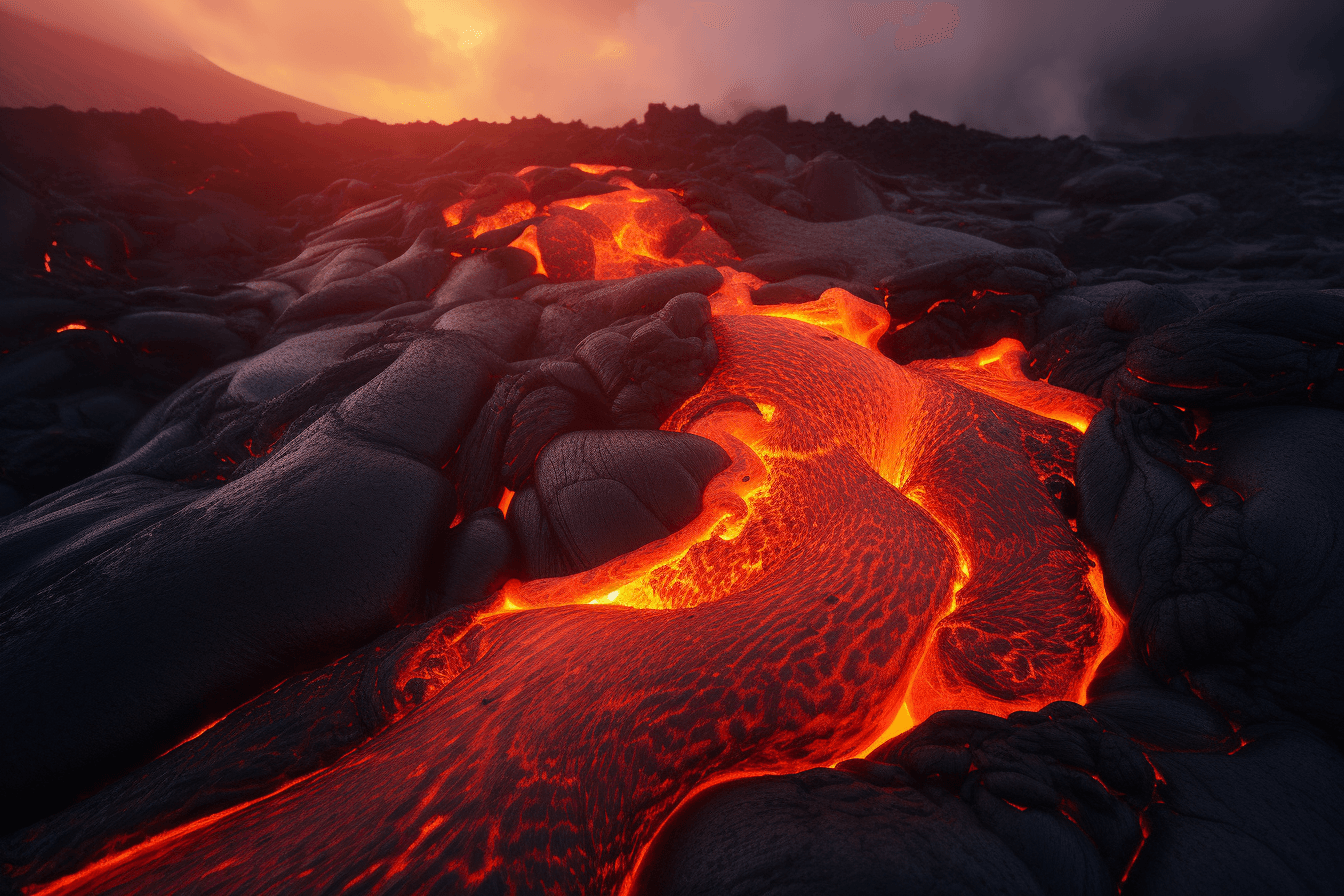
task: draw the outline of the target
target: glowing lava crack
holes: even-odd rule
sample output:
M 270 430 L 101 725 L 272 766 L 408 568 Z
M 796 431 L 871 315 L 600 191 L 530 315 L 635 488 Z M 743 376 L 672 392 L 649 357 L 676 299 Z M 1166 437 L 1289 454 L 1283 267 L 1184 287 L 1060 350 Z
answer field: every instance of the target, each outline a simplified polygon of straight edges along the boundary
M 622 891 L 659 827 L 689 794 L 730 778 L 828 765 L 863 752 L 903 719 L 954 706 L 998 711 L 1081 697 L 1100 657 L 1118 638 L 1118 626 L 1090 584 L 1090 559 L 1042 484 L 1050 474 L 1067 473 L 1091 400 L 1022 379 L 1003 345 L 971 359 L 899 367 L 870 348 L 887 324 L 884 312 L 835 289 L 808 306 L 750 307 L 743 275 L 732 274 L 714 301 L 719 363 L 708 383 L 666 425 L 717 440 L 734 461 L 708 488 L 702 514 L 681 532 L 583 574 L 508 586 L 473 623 L 426 648 L 459 672 L 398 723 L 332 767 L 260 801 L 189 826 L 56 883 L 47 892 L 459 893 L 608 893 Z

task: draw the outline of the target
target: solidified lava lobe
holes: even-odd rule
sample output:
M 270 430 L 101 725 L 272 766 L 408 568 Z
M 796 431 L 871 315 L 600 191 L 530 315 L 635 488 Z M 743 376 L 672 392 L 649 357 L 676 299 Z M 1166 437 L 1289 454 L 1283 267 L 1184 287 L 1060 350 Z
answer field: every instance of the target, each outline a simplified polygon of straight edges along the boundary
M 392 728 L 337 764 L 270 797 L 179 830 L 57 883 L 45 892 L 124 893 L 174 890 L 285 893 L 342 891 L 599 893 L 620 891 L 661 824 L 693 791 L 730 778 L 831 764 L 860 752 L 882 734 L 907 698 L 918 715 L 950 706 L 1030 706 L 1079 693 L 1109 638 L 1103 606 L 1087 586 L 1088 558 L 1039 481 L 1076 448 L 1077 430 L 958 384 L 994 374 L 992 358 L 979 369 L 899 368 L 869 347 L 884 325 L 881 311 L 835 290 L 813 306 L 752 310 L 739 274 L 715 298 L 714 332 L 722 358 L 708 384 L 667 423 L 717 439 L 735 460 L 708 488 L 702 515 L 679 533 L 581 575 L 513 586 L 454 641 L 430 646 L 458 674 Z

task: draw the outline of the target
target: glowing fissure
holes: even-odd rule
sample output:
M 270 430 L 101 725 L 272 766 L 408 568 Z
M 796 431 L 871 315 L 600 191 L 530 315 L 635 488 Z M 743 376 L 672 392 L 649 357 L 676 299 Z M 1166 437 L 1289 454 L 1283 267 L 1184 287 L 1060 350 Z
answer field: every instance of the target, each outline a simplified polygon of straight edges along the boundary
M 1041 484 L 1044 473 L 1069 462 L 1095 402 L 1021 376 L 1018 346 L 1004 342 L 972 358 L 898 366 L 874 350 L 889 321 L 884 310 L 835 288 L 806 305 L 756 307 L 749 300 L 756 279 L 725 268 L 725 285 L 712 299 L 719 363 L 703 389 L 670 417 L 663 428 L 701 434 L 725 448 L 732 464 L 706 488 L 701 515 L 676 533 L 586 572 L 563 578 L 508 583 L 473 621 L 407 659 L 403 679 L 434 671 L 425 703 L 323 774 L 119 854 L 42 892 L 132 893 L 185 887 L 237 892 L 334 892 L 353 883 L 382 891 L 618 892 L 625 888 L 657 830 L 688 796 L 718 782 L 749 775 L 793 772 L 859 755 L 935 710 L 956 707 L 1000 712 L 1078 697 L 1120 632 L 1087 554 Z M 629 190 L 579 201 L 611 233 L 597 269 L 608 273 L 649 247 L 648 228 L 612 226 L 677 203 Z M 539 258 L 549 267 L 569 263 L 542 241 Z

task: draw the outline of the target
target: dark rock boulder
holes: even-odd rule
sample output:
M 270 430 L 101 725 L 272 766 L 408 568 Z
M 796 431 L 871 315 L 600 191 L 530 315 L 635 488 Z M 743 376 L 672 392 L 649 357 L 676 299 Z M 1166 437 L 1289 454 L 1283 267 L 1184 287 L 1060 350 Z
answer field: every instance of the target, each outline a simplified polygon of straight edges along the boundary
M 722 283 L 722 276 L 714 267 L 695 265 L 664 270 L 620 281 L 606 283 L 587 291 L 583 295 L 558 301 L 545 307 L 531 353 L 535 357 L 566 355 L 572 352 L 584 338 L 594 331 L 634 314 L 649 314 L 658 311 L 673 297 L 690 292 L 707 295 L 717 290 Z
M 690 522 L 700 512 L 702 492 L 711 478 L 728 465 L 728 456 L 710 440 L 688 434 L 640 431 L 576 432 L 554 439 L 537 460 L 534 487 L 518 493 L 510 509 L 509 521 L 517 537 L 530 575 L 536 577 L 559 575 L 590 568 L 667 535 Z
M 423 611 L 424 565 L 454 516 L 453 489 L 441 471 L 483 400 L 494 361 L 465 336 L 418 341 L 384 372 L 246 475 L 204 494 L 147 528 L 120 527 L 128 537 L 41 591 L 12 595 L 0 624 L 5 633 L 0 661 L 4 716 L 26 734 L 3 745 L 5 828 L 32 821 L 88 788 L 154 755 L 211 719 L 302 668 L 328 661 Z
M 1139 202 L 1153 197 L 1161 191 L 1164 181 L 1162 177 L 1145 167 L 1130 163 L 1118 163 L 1091 169 L 1064 182 L 1058 191 L 1066 198 L 1085 203 L 1105 203 L 1109 204 Z

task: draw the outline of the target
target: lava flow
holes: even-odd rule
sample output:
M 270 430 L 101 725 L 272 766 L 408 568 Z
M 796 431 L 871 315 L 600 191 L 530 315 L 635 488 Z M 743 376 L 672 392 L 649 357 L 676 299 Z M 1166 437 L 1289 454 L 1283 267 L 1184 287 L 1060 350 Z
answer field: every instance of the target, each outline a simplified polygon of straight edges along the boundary
M 627 888 L 641 856 L 670 814 L 693 792 L 731 778 L 827 765 L 860 754 L 904 720 L 944 708 L 1015 709 L 1081 697 L 1096 665 L 1118 638 L 1118 624 L 1092 586 L 1090 559 L 1042 482 L 1068 470 L 1092 402 L 1022 377 L 1006 343 L 968 359 L 898 366 L 872 348 L 887 324 L 885 312 L 836 289 L 809 305 L 752 307 L 747 277 L 728 270 L 726 286 L 712 299 L 719 363 L 705 386 L 665 426 L 715 439 L 734 460 L 708 487 L 700 517 L 679 532 L 583 574 L 510 585 L 466 629 L 427 647 L 440 667 L 455 670 L 420 707 L 337 764 L 259 801 L 181 829 L 54 884 L 44 892 L 312 892 L 615 893 Z
M 687 210 L 671 192 L 642 188 L 626 178 L 612 174 L 609 185 L 617 191 L 555 200 L 541 209 L 525 198 L 502 204 L 497 194 L 483 199 L 464 199 L 443 211 L 448 226 L 470 225 L 473 237 L 514 225 L 527 224 L 511 245 L 530 252 L 537 259 L 537 272 L 559 281 L 620 279 L 667 268 L 695 264 L 720 264 L 733 258 L 731 247 L 698 217 Z M 587 174 L 615 172 L 608 166 L 575 165 Z M 525 181 L 535 170 L 526 167 L 517 176 Z

